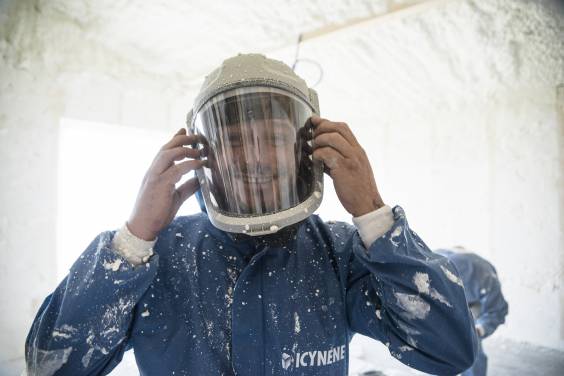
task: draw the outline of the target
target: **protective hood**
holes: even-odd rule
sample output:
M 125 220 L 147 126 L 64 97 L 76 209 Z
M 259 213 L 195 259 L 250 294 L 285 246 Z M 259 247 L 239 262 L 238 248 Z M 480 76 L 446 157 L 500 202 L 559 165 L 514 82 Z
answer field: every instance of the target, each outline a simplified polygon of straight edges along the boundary
M 323 168 L 320 161 L 313 160 L 313 129 L 310 119 L 313 114 L 319 114 L 317 94 L 284 63 L 255 54 L 237 56 L 227 60 L 206 78 L 187 120 L 188 131 L 199 136 L 201 153 L 206 162 L 205 167 L 197 171 L 203 201 L 210 220 L 218 228 L 228 232 L 255 235 L 274 233 L 311 215 L 321 203 L 323 188 Z

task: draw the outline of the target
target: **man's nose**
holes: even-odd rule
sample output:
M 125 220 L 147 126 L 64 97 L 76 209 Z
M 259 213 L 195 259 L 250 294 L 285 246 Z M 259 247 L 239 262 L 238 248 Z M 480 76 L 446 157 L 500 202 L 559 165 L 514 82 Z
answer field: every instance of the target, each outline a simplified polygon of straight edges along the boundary
M 266 140 L 262 140 L 251 146 L 243 149 L 239 156 L 243 159 L 243 161 L 250 165 L 255 164 L 260 164 L 267 163 L 270 158 L 269 156 L 276 153 L 271 146 Z

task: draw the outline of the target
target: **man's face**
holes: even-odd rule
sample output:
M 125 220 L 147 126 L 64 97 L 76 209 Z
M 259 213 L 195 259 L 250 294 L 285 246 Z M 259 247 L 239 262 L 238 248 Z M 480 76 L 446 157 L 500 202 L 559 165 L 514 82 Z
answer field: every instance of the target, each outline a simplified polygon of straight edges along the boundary
M 214 181 L 218 183 L 223 180 L 223 184 L 215 184 L 219 187 L 224 186 L 225 192 L 216 192 L 223 195 L 227 200 L 232 199 L 237 202 L 238 210 L 243 213 L 261 213 L 274 212 L 291 205 L 294 198 L 298 193 L 295 186 L 296 178 L 296 133 L 292 124 L 286 120 L 278 119 L 263 119 L 240 123 L 230 124 L 223 128 L 222 141 L 210 148 L 213 152 L 208 157 Z

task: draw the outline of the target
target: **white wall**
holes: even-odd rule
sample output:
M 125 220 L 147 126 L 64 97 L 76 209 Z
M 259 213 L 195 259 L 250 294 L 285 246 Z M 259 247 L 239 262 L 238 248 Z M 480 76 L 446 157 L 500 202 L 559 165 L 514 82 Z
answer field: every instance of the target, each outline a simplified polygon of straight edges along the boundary
M 406 12 L 365 23 L 305 42 L 300 55 L 318 60 L 324 68 L 324 79 L 318 88 L 323 116 L 348 122 L 369 153 L 384 200 L 404 206 L 412 225 L 432 247 L 462 243 L 495 262 L 511 307 L 507 324 L 498 334 L 553 347 L 564 347 L 563 252 L 562 139 L 564 123 L 557 123 L 555 86 L 564 81 L 563 17 L 537 1 L 492 0 L 476 1 L 452 0 L 415 12 Z M 180 127 L 197 85 L 179 74 L 185 66 L 167 76 L 154 73 L 140 61 L 127 61 L 89 39 L 88 29 L 58 13 L 43 13 L 26 1 L 6 1 L 0 5 L 0 208 L 0 283 L 3 288 L 0 298 L 0 363 L 22 356 L 23 340 L 40 302 L 56 286 L 57 147 L 59 122 L 64 117 L 154 129 L 172 130 Z M 291 62 L 293 48 L 270 54 Z M 327 198 L 321 212 L 334 217 L 330 210 L 333 198 Z

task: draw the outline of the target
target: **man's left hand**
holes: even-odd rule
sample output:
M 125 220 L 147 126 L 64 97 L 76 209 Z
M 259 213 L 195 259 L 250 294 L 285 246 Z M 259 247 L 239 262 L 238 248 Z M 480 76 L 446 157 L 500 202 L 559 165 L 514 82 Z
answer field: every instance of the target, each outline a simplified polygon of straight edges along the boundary
M 378 191 L 371 166 L 365 152 L 346 123 L 330 121 L 313 115 L 311 121 L 314 127 L 313 141 L 314 147 L 313 158 L 323 161 L 327 173 L 331 176 L 338 198 L 346 210 L 355 217 L 367 214 L 385 205 Z

